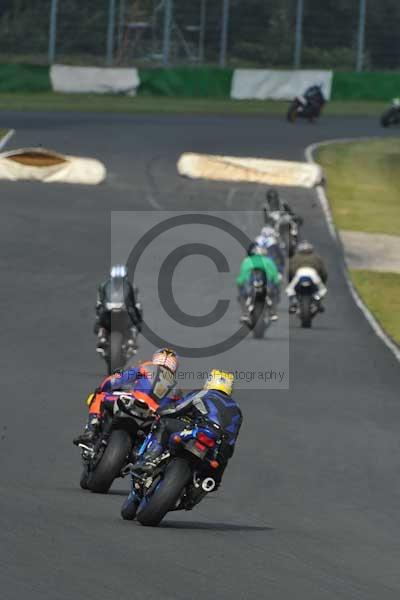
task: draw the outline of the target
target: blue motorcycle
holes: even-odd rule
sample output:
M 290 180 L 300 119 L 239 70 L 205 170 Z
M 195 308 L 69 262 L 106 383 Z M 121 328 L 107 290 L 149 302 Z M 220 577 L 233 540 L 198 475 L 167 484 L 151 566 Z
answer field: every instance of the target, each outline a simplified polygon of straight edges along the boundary
M 136 518 L 142 525 L 151 526 L 158 526 L 168 512 L 178 510 L 190 510 L 215 488 L 216 483 L 212 475 L 213 470 L 218 469 L 219 465 L 217 458 L 220 445 L 223 439 L 221 428 L 216 424 L 210 422 L 204 423 L 188 423 L 186 428 L 179 432 L 171 434 L 164 452 L 155 461 L 155 466 L 151 473 L 143 474 L 132 465 L 128 468 L 132 478 L 132 490 L 123 505 L 121 512 L 122 519 L 131 520 Z M 153 430 L 147 436 L 138 452 L 138 458 L 144 455 L 155 441 L 155 434 Z

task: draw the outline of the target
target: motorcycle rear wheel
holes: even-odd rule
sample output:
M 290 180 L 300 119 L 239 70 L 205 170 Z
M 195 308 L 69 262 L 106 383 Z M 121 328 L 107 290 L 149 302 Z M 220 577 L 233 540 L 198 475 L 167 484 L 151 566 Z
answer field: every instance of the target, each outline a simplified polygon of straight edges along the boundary
M 253 329 L 253 335 L 255 339 L 263 339 L 265 330 L 266 326 L 264 319 L 264 304 L 260 302 L 256 302 L 252 316 L 252 320 L 254 324 Z
M 107 493 L 109 490 L 115 478 L 119 476 L 124 465 L 132 449 L 132 437 L 126 430 L 114 430 L 111 433 L 107 446 L 101 459 L 94 470 L 90 472 L 87 482 L 87 488 L 94 493 Z
M 311 328 L 312 324 L 311 305 L 311 297 L 308 295 L 303 295 L 300 300 L 300 315 L 301 323 L 303 328 Z
M 289 108 L 287 114 L 287 120 L 292 123 L 293 123 L 296 121 L 297 115 L 297 108 L 295 104 L 296 103 L 292 103 Z
M 150 498 L 142 500 L 137 511 L 136 516 L 137 520 L 144 526 L 158 526 L 164 517 L 170 510 L 174 509 L 184 489 L 191 477 L 191 470 L 188 462 L 184 459 L 179 457 L 172 460 L 167 467 L 163 477 Z

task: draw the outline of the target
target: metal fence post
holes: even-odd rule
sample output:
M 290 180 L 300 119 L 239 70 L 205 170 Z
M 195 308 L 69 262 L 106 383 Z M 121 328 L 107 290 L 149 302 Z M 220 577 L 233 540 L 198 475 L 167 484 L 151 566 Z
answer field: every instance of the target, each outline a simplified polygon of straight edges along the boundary
M 360 0 L 359 9 L 359 17 L 358 36 L 357 49 L 356 70 L 359 72 L 363 70 L 364 56 L 365 33 L 366 17 L 366 0 Z
M 50 16 L 49 37 L 48 56 L 48 60 L 49 64 L 53 64 L 55 59 L 56 49 L 57 20 L 58 0 L 51 0 Z
M 112 66 L 113 62 L 114 46 L 115 19 L 115 13 L 116 9 L 115 0 L 109 0 L 108 22 L 107 33 L 107 41 L 106 64 L 108 66 Z
M 226 64 L 227 46 L 229 22 L 230 0 L 222 0 L 223 4 L 222 9 L 222 26 L 221 33 L 220 52 L 219 63 L 220 67 L 225 67 Z
M 302 42 L 303 17 L 304 13 L 304 0 L 297 0 L 296 21 L 295 41 L 294 58 L 294 68 L 298 70 L 301 66 Z
M 206 18 L 206 4 L 207 0 L 201 0 L 200 13 L 200 21 L 199 42 L 198 59 L 200 64 L 204 64 L 204 50 L 205 40 Z
M 168 65 L 170 60 L 171 40 L 172 27 L 173 5 L 173 0 L 164 0 L 164 21 L 163 44 L 163 64 Z

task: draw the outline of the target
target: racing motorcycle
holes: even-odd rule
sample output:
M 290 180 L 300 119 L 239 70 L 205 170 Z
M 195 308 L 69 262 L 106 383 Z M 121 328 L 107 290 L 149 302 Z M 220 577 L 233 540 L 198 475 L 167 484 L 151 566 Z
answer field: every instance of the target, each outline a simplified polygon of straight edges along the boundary
M 137 353 L 137 347 L 136 342 L 137 332 L 133 327 L 125 306 L 125 302 L 121 291 L 117 297 L 113 297 L 105 303 L 105 308 L 109 315 L 109 333 L 103 348 L 97 347 L 97 351 L 104 359 L 107 365 L 108 374 L 112 374 L 116 370 L 123 368 L 128 360 Z
M 391 107 L 384 112 L 381 118 L 381 126 L 386 127 L 400 123 L 400 98 L 393 99 Z
M 287 120 L 292 123 L 294 123 L 298 117 L 307 119 L 311 122 L 318 118 L 325 103 L 325 99 L 322 92 L 321 86 L 312 86 L 307 89 L 305 93 L 294 98 L 294 99 L 290 105 L 287 114 Z
M 151 526 L 158 526 L 168 512 L 178 510 L 190 510 L 215 488 L 216 484 L 215 480 L 212 476 L 212 472 L 220 466 L 217 459 L 219 447 L 223 439 L 222 431 L 218 425 L 210 422 L 195 421 L 189 424 L 183 431 L 171 435 L 165 451 L 155 460 L 156 464 L 151 473 L 143 474 L 134 471 L 134 465 L 130 465 L 129 469 L 132 479 L 132 490 L 122 506 L 121 515 L 124 520 L 132 520 L 136 518 L 142 525 Z M 150 431 L 137 455 L 142 456 L 152 444 L 154 433 Z
M 246 300 L 246 306 L 250 318 L 249 327 L 253 334 L 254 338 L 259 339 L 263 338 L 265 330 L 266 330 L 270 323 L 270 309 L 272 306 L 272 301 L 268 294 L 267 285 L 267 280 L 264 271 L 256 269 L 252 272 L 252 275 L 250 281 L 251 290 L 250 294 Z
M 123 476 L 123 468 L 136 459 L 136 451 L 149 430 L 154 419 L 154 414 L 146 402 L 136 398 L 132 393 L 115 391 L 115 402 L 105 402 L 102 421 L 101 430 L 93 445 L 79 444 L 83 465 L 83 470 L 80 481 L 80 487 L 98 493 L 107 493 L 115 478 Z
M 312 321 L 315 316 L 320 310 L 319 305 L 320 299 L 318 295 L 318 289 L 310 276 L 303 275 L 299 280 L 295 287 L 298 307 L 297 312 L 303 328 L 310 328 L 312 325 Z

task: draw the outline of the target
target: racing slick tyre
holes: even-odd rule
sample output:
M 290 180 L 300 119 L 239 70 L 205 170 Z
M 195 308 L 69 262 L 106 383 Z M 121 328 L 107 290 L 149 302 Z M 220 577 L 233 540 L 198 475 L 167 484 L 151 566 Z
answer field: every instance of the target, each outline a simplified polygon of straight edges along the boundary
M 254 310 L 252 316 L 252 322 L 254 323 L 253 330 L 253 335 L 255 339 L 261 339 L 264 337 L 264 333 L 266 328 L 266 325 L 264 319 L 264 303 L 258 302 L 254 305 Z
M 89 472 L 87 467 L 85 466 L 82 472 L 80 479 L 80 487 L 85 490 L 88 489 L 88 482 Z
M 311 305 L 311 297 L 307 295 L 303 295 L 300 300 L 300 317 L 301 323 L 303 328 L 310 328 L 312 324 Z
M 150 497 L 145 497 L 140 504 L 137 511 L 137 519 L 142 525 L 149 526 L 157 526 L 170 510 L 174 509 L 185 487 L 192 475 L 190 467 L 187 461 L 182 458 L 175 458 L 170 462 L 165 471 L 163 478 L 158 483 Z
M 119 331 L 112 331 L 110 335 L 110 344 L 109 367 L 109 374 L 113 373 L 124 366 L 124 361 L 122 349 L 123 341 L 123 334 Z
M 113 482 L 116 477 L 120 476 L 121 470 L 130 454 L 132 449 L 132 439 L 130 434 L 124 430 L 114 430 L 111 433 L 107 446 L 99 462 L 94 470 L 90 472 L 87 482 L 87 488 L 91 491 L 97 493 L 107 493 Z
M 286 117 L 289 122 L 293 123 L 296 121 L 297 115 L 297 108 L 295 104 L 296 103 L 292 103 L 288 109 Z

